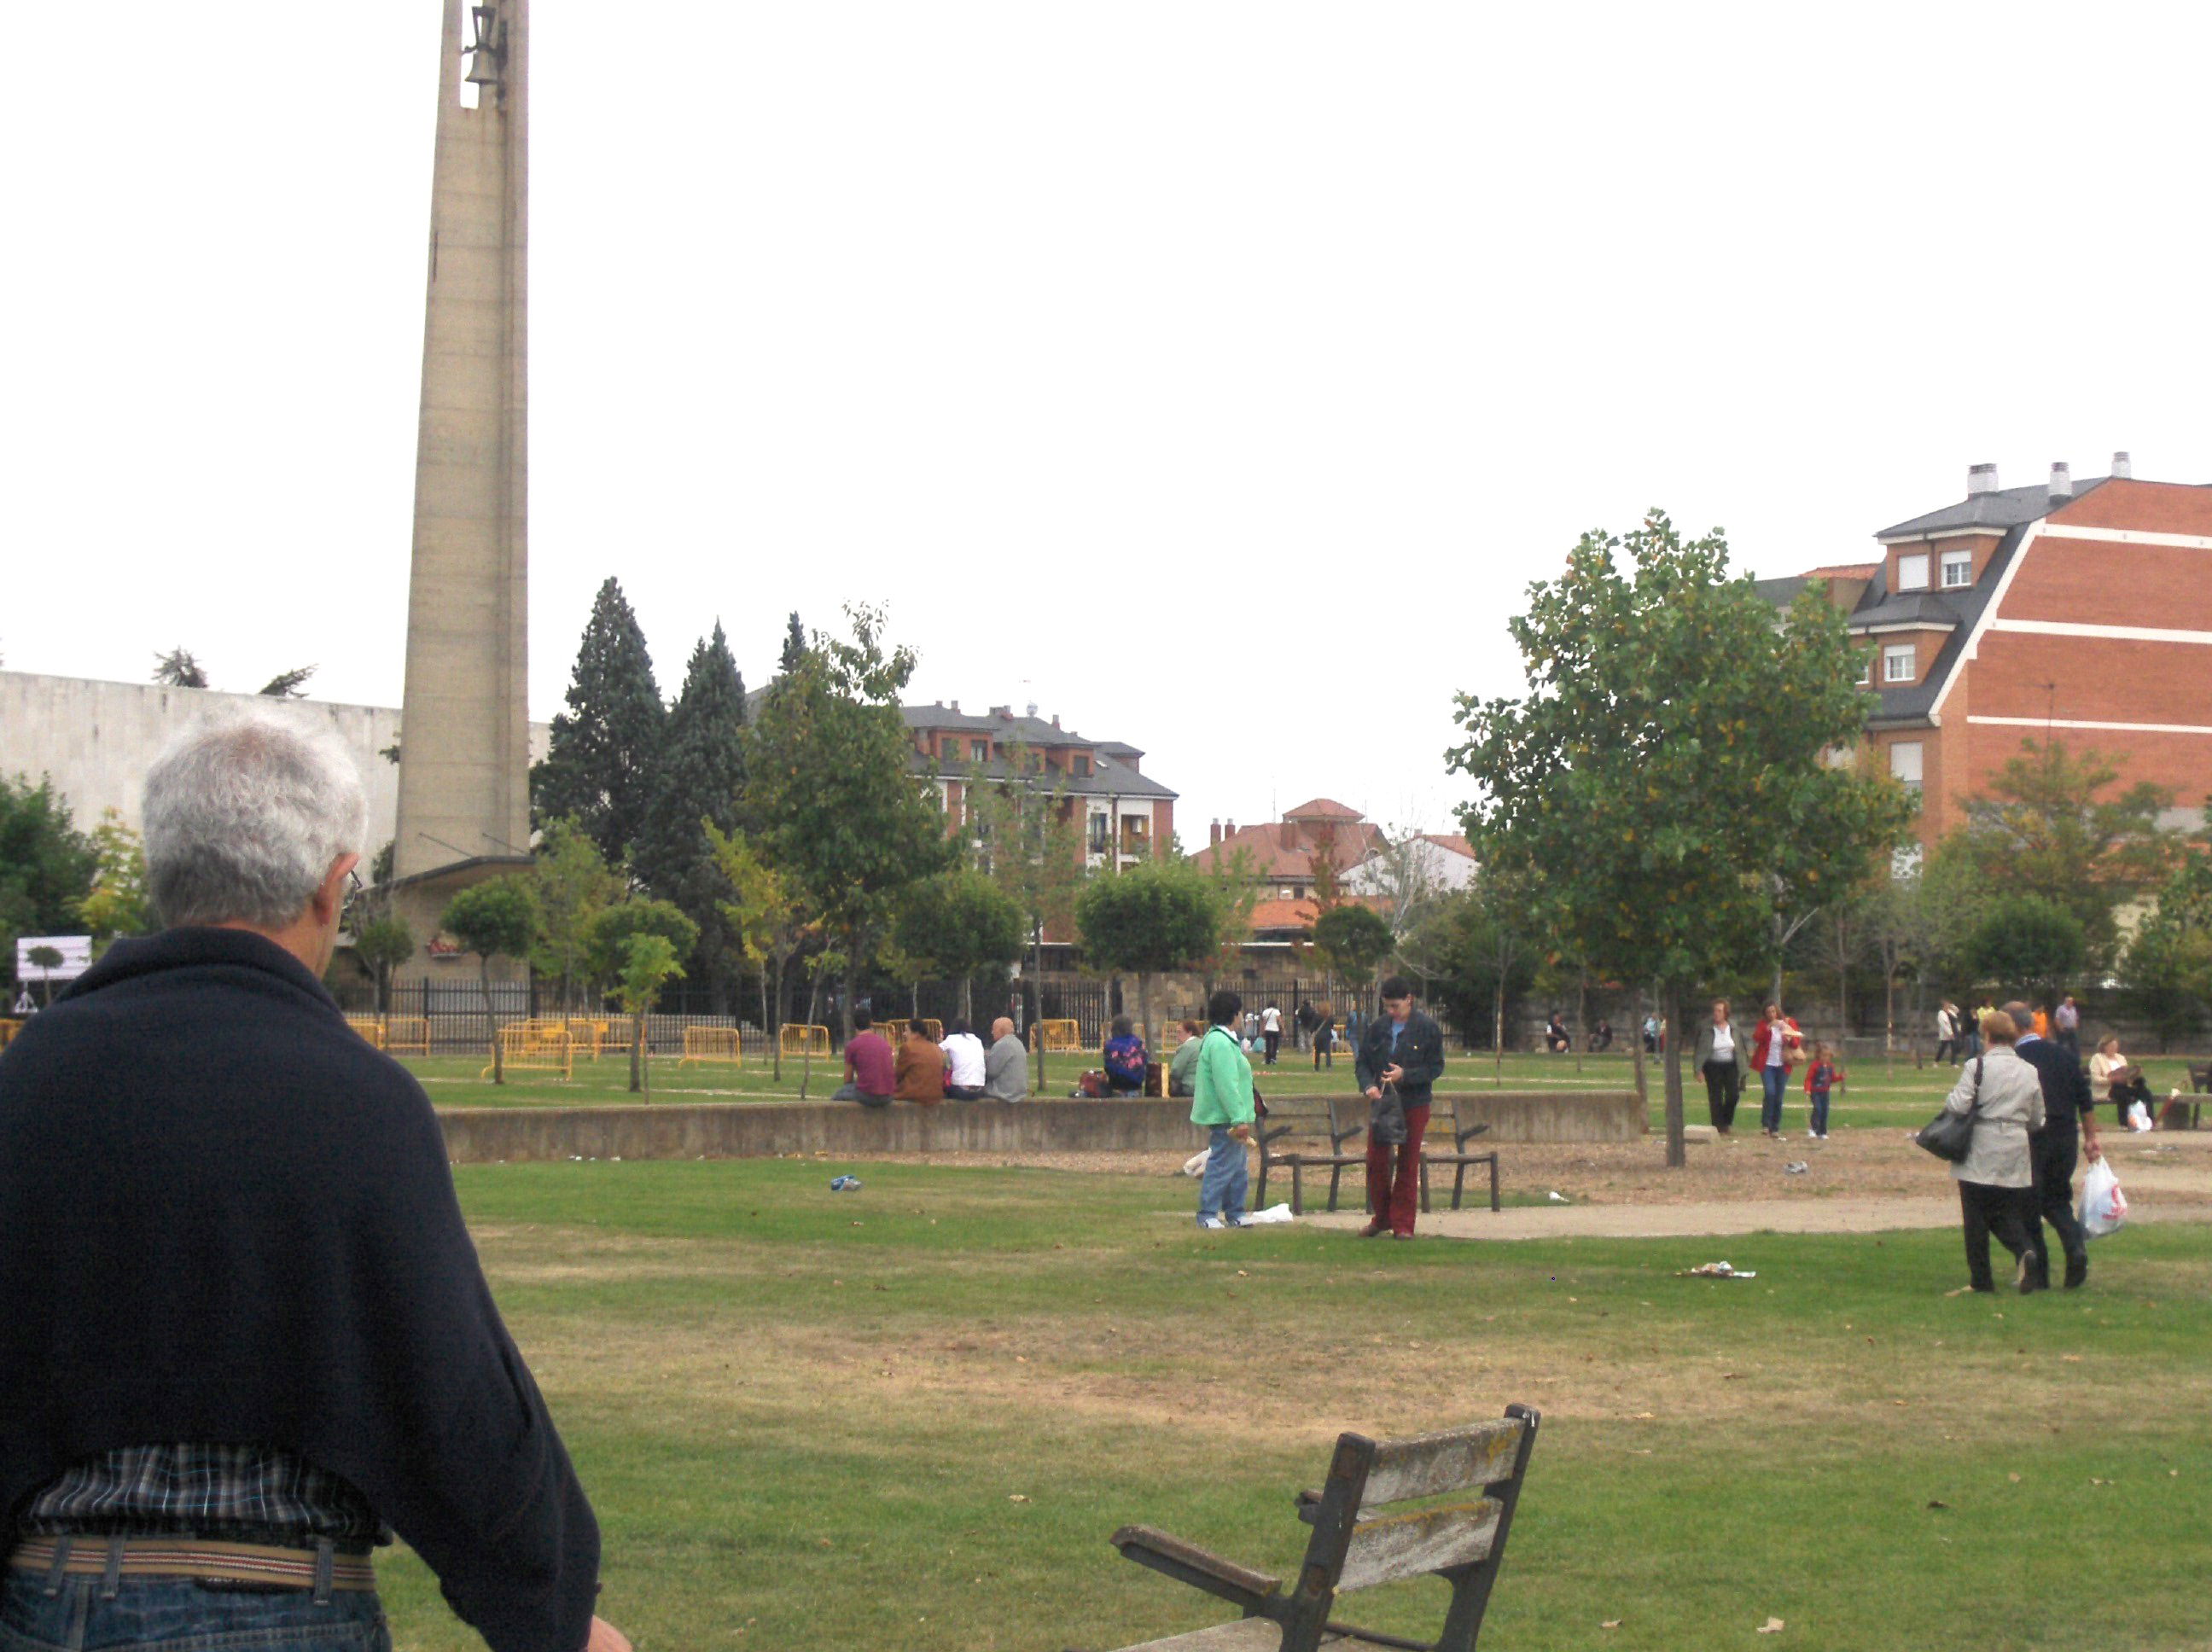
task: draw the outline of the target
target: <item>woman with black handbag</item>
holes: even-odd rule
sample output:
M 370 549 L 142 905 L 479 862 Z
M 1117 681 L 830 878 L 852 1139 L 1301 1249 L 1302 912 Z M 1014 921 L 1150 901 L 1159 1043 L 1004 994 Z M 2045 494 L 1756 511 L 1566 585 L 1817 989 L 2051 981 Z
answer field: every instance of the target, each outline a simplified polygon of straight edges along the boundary
M 1966 1064 L 1944 1106 L 1947 1113 L 1966 1115 L 1972 1130 L 1965 1157 L 1951 1166 L 1960 1190 L 1970 1287 L 1978 1293 L 1995 1291 L 1990 1260 L 1990 1241 L 1992 1232 L 2017 1260 L 2014 1284 L 2023 1295 L 2037 1289 L 2039 1227 L 2034 1213 L 2032 1160 L 2027 1133 L 2045 1121 L 2040 1076 L 2015 1050 L 2018 1029 L 2011 1016 L 1991 1010 L 1980 1023 L 1985 1052 Z

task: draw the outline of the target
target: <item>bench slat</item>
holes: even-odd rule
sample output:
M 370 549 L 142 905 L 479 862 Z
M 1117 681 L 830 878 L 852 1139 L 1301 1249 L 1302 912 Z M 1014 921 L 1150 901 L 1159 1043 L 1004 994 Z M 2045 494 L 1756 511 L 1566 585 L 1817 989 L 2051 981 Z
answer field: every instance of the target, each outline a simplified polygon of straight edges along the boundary
M 1355 1527 L 1337 1587 L 1340 1593 L 1480 1562 L 1489 1555 L 1504 1507 L 1498 1501 L 1486 1497 L 1475 1503 L 1364 1520 Z
M 1362 1501 L 1368 1507 L 1490 1485 L 1510 1477 L 1525 1426 L 1519 1418 L 1509 1418 L 1443 1431 L 1382 1442 L 1378 1444 Z

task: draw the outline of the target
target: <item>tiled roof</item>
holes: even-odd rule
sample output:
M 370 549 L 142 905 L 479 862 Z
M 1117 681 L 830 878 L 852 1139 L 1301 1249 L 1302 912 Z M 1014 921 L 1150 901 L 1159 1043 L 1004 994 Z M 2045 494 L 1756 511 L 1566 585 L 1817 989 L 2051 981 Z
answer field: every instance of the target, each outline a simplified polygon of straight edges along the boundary
M 1808 570 L 1802 577 L 1808 580 L 1870 578 L 1882 567 L 1882 563 L 1877 562 L 1826 566 Z
M 1218 859 L 1225 861 L 1242 848 L 1251 856 L 1256 878 L 1308 879 L 1313 876 L 1313 859 L 1294 822 L 1278 822 L 1243 828 L 1224 836 L 1220 843 L 1198 851 L 1191 859 L 1203 870 L 1212 871 Z M 1335 858 L 1340 870 L 1347 870 L 1385 846 L 1381 829 L 1369 823 L 1359 822 L 1341 826 L 1337 834 Z
M 1179 794 L 1129 766 L 1101 756 L 1086 776 L 1049 768 L 1036 779 L 1040 788 L 1048 791 L 1056 787 L 1072 796 L 1175 799 Z M 1004 757 L 995 757 L 980 764 L 948 759 L 933 759 L 916 751 L 909 756 L 909 770 L 916 775 L 964 780 L 972 775 L 982 780 L 1004 780 L 1012 773 Z
M 1285 900 L 1272 899 L 1260 902 L 1254 908 L 1249 919 L 1249 927 L 1255 932 L 1290 928 L 1311 929 L 1318 915 L 1318 908 L 1311 899 Z
M 1958 531 L 2008 530 L 2038 519 L 2093 490 L 2108 477 L 2076 479 L 2067 499 L 2052 500 L 2047 483 L 1983 493 L 1878 531 L 1877 540 L 1917 538 L 1947 531 Z
M 1421 834 L 1425 841 L 1448 850 L 1463 855 L 1471 859 L 1476 858 L 1471 844 L 1464 835 L 1441 834 Z
M 1948 598 L 1929 592 L 1917 592 L 1889 597 L 1869 606 L 1863 605 L 1850 614 L 1849 623 L 1854 630 L 1870 627 L 1917 624 L 1933 628 L 1956 626 L 1960 617 L 1957 608 Z
M 1284 819 L 1290 821 L 1307 820 L 1358 821 L 1363 818 L 1358 811 L 1328 798 L 1317 798 L 1285 812 Z

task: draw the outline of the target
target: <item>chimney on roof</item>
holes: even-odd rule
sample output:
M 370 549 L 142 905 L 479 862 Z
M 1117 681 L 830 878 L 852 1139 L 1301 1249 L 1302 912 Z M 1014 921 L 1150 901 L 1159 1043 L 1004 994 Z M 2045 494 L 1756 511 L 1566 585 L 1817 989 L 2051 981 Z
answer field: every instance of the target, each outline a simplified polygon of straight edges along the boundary
M 1056 730 L 1061 729 L 1060 716 L 1056 713 L 1051 720 L 1053 728 Z
M 1232 817 L 1224 822 L 1224 838 L 1233 837 L 1237 830 Z
M 2109 475 L 2113 478 L 2126 479 L 2133 477 L 2130 454 L 2125 451 L 2116 451 L 2112 456 Z
M 1994 463 L 1971 465 L 1968 472 L 1967 496 L 1970 500 L 1982 495 L 1997 492 L 1999 486 L 1996 466 Z
M 1012 713 L 1010 706 L 995 706 L 990 708 L 990 714 L 1006 721 L 1012 721 Z
M 1217 847 L 1221 842 L 1223 835 L 1223 826 L 1220 819 L 1217 817 L 1210 823 L 1210 844 Z
M 950 702 L 950 709 L 955 714 L 958 714 L 960 710 L 959 701 L 956 698 Z
M 2072 492 L 2069 464 L 2063 462 L 2054 462 L 2051 466 L 2049 484 L 2050 499 L 2054 502 L 2070 499 Z

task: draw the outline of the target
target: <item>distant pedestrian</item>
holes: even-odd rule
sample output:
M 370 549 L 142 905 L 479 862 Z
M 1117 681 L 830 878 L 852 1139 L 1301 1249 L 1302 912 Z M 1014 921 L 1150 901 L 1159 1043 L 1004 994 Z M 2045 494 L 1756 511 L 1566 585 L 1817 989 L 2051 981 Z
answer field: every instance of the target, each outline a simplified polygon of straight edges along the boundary
M 2075 996 L 2069 993 L 2063 998 L 2053 1015 L 2053 1043 L 2079 1060 L 2079 1043 L 2080 1011 Z
M 1117 1096 L 1141 1096 L 1146 1078 L 1146 1050 L 1144 1042 L 1134 1035 L 1131 1017 L 1124 1015 L 1115 1017 L 1111 1024 L 1111 1035 L 1102 1048 L 1102 1062 L 1110 1090 Z
M 1641 1035 L 1645 1051 L 1650 1054 L 1657 1054 L 1660 1047 L 1660 1026 L 1656 1012 L 1648 1012 L 1642 1023 Z
M 1381 987 L 1384 1015 L 1370 1023 L 1360 1043 L 1357 1062 L 1357 1079 L 1370 1106 L 1367 1160 L 1368 1224 L 1360 1231 L 1369 1238 L 1388 1231 L 1399 1240 L 1414 1237 L 1421 1145 L 1429 1117 L 1433 1083 L 1444 1071 L 1443 1037 L 1437 1023 L 1414 1007 L 1412 988 L 1402 977 L 1391 976 Z
M 1316 1071 L 1327 1067 L 1333 1070 L 1334 1046 L 1336 1039 L 1332 1012 L 1324 1006 L 1316 1015 L 1312 1029 L 1313 1063 Z
M 2014 1052 L 2037 1071 L 2044 1101 L 2044 1121 L 2029 1133 L 2031 1177 L 2028 1220 L 2037 1243 L 2037 1282 L 2048 1287 L 2049 1248 L 2042 1241 L 2041 1227 L 2047 1224 L 2057 1234 L 2066 1262 L 2064 1286 L 2077 1289 L 2086 1281 L 2088 1265 L 2087 1236 L 2074 1212 L 2072 1180 L 2076 1163 L 2084 1154 L 2092 1163 L 2101 1157 L 2093 1112 L 2094 1101 L 2088 1078 L 2075 1057 L 2053 1043 L 2032 1035 L 2016 1039 Z M 2008 1004 L 2005 1010 L 2015 1018 L 2025 1005 Z
M 1935 1061 L 1937 1065 L 1957 1064 L 1963 1042 L 1959 1026 L 1960 1012 L 1955 1005 L 1946 999 L 1941 1003 L 1936 1015 L 1936 1024 L 1937 1037 Z
M 1026 1098 L 1030 1090 L 1027 1052 L 1015 1033 L 1012 1018 L 1000 1016 L 992 1024 L 994 1041 L 985 1057 L 985 1099 L 1005 1102 L 1018 1102 Z
M 1589 1038 L 1589 1048 L 1595 1053 L 1608 1051 L 1614 1035 L 1608 1020 L 1601 1017 Z
M 1763 1088 L 1761 1118 L 1762 1133 L 1771 1139 L 1780 1139 L 1784 1095 L 1789 1075 L 1802 1051 L 1802 1035 L 1796 1021 L 1784 1014 L 1778 1004 L 1769 1003 L 1753 1031 L 1751 1065 L 1759 1074 Z
M 945 1095 L 953 1100 L 972 1101 L 982 1098 L 987 1080 L 985 1048 L 965 1019 L 956 1020 L 943 1046 L 946 1073 Z
M 1571 1052 L 1572 1043 L 1571 1037 L 1565 1023 L 1561 1011 L 1555 1009 L 1549 1016 L 1544 1036 L 1547 1050 L 1553 1054 L 1564 1054 Z
M 2028 1035 L 2046 1042 L 2050 1037 L 2051 1030 L 2051 1017 L 2047 1010 L 2038 1006 L 2033 1011 L 2029 1027 L 2026 1029 Z
M 1279 1008 L 1270 1005 L 1261 1012 L 1261 1027 L 1265 1050 L 1265 1064 L 1271 1067 L 1276 1065 L 1282 1038 L 1282 1019 Z
M 1194 1098 L 1190 1121 L 1209 1131 L 1209 1151 L 1201 1177 L 1196 1218 L 1199 1228 L 1211 1230 L 1248 1226 L 1245 1213 L 1249 1175 L 1246 1152 L 1256 1113 L 1252 1068 L 1232 1029 L 1243 1007 L 1240 996 L 1224 987 L 1213 992 L 1206 1005 L 1210 1025 L 1204 1036 L 1194 1075 Z
M 1984 1001 L 1976 1005 L 1967 1018 L 1966 1033 L 1968 1042 L 1966 1054 L 1972 1055 L 1980 1054 L 1984 1047 L 1984 1023 L 1988 1016 L 1994 1012 L 1996 1005 L 1984 996 Z
M 1700 1027 L 1695 1051 L 1696 1062 L 1707 1086 L 1710 1119 L 1717 1135 L 1729 1136 L 1742 1087 L 1744 1063 L 1735 1029 L 1729 1018 L 1729 1000 L 1719 998 L 1712 1002 L 1710 1023 Z
M 1826 1141 L 1831 1093 L 1845 1084 L 1844 1070 L 1836 1062 L 1834 1048 L 1826 1043 L 1816 1044 L 1807 1069 L 1806 1089 L 1810 1105 L 1810 1135 L 1813 1139 Z

